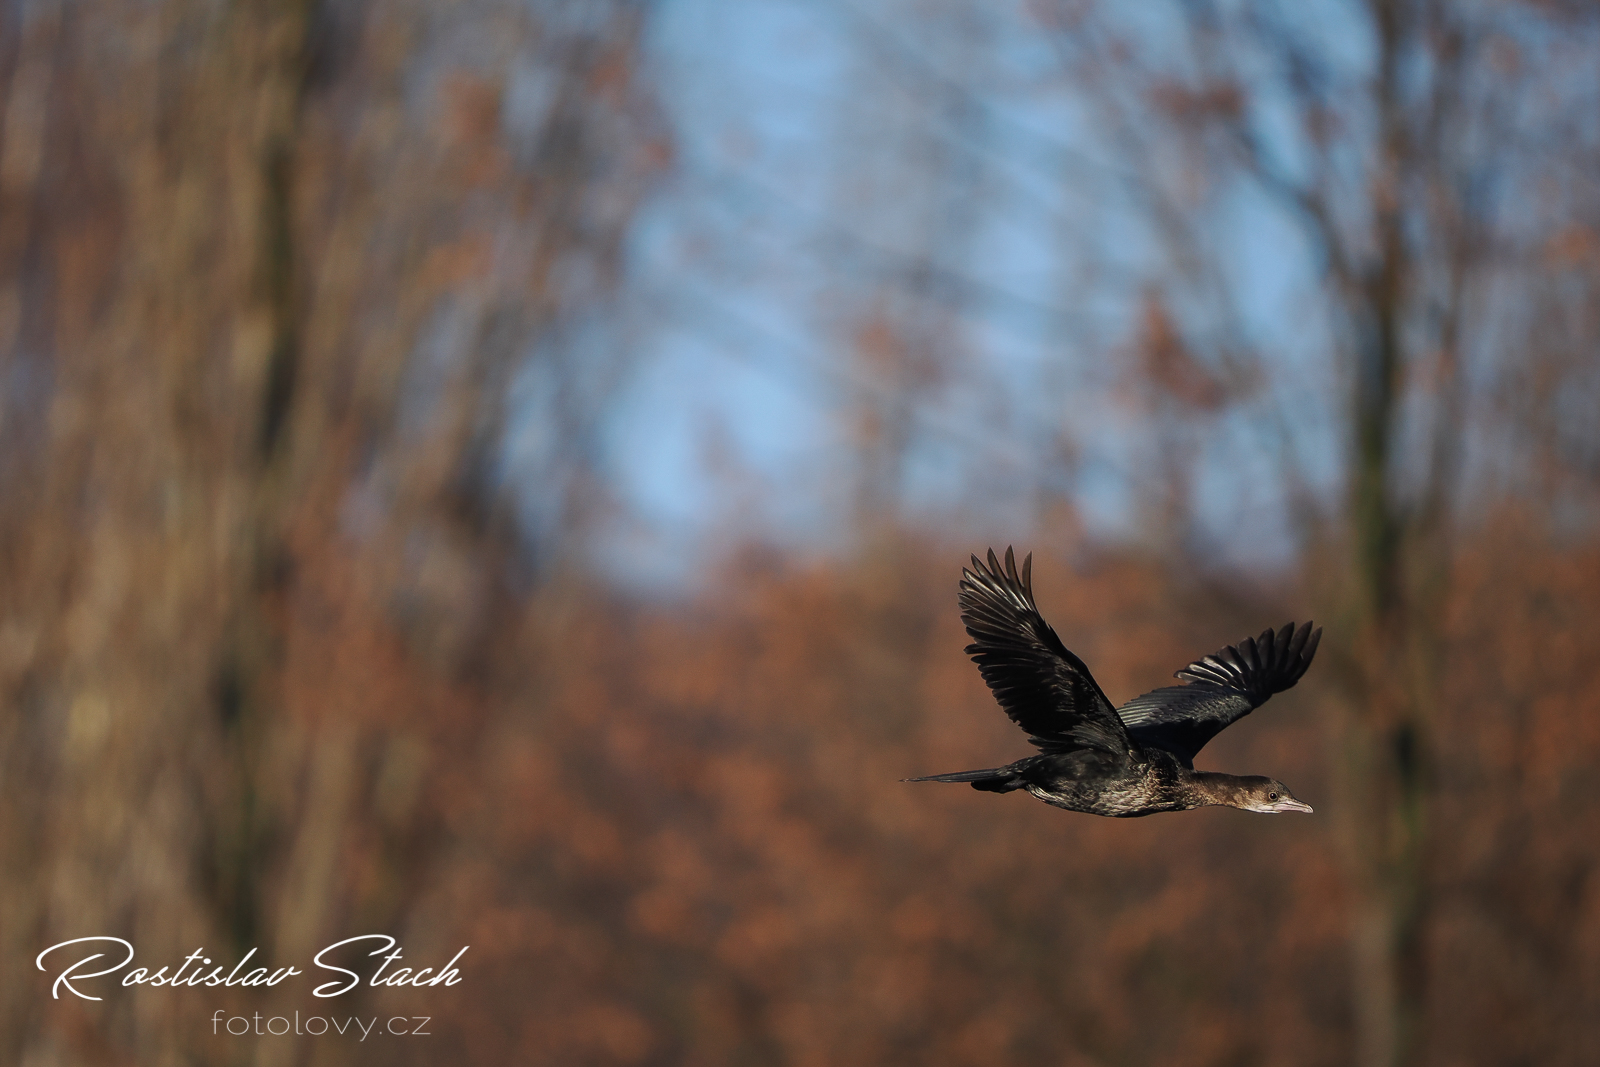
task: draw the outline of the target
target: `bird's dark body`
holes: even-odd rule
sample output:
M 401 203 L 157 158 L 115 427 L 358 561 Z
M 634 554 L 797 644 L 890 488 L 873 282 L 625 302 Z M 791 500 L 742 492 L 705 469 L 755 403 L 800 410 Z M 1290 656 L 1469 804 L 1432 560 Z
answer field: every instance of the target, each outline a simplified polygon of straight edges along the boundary
M 1214 804 L 1184 780 L 1187 771 L 1169 752 L 1151 748 L 1142 762 L 1123 761 L 1103 752 L 1083 749 L 1056 755 L 1034 755 L 988 772 L 960 772 L 966 775 L 981 773 L 987 776 L 970 780 L 975 789 L 997 792 L 1025 790 L 1044 802 L 1068 810 L 1111 817 L 1129 818 Z M 955 775 L 942 775 L 918 780 L 963 780 Z
M 961 583 L 962 619 L 974 641 L 967 649 L 1002 707 L 1042 752 L 1002 767 L 928 776 L 910 781 L 967 782 L 980 791 L 1000 792 L 1024 790 L 1051 805 L 1078 812 L 1124 818 L 1221 804 L 1262 812 L 1311 811 L 1275 779 L 1195 771 L 1192 758 L 1216 733 L 1299 680 L 1311 662 L 1322 631 L 1292 624 L 1230 646 L 1176 673 L 1190 684 L 1153 690 L 1114 710 L 1083 662 L 1065 648 L 1037 611 L 1031 592 L 1031 555 L 1019 575 L 1010 548 L 1003 569 L 991 550 L 987 566 L 975 556 Z
M 1037 764 L 1027 769 L 1024 788 L 1048 804 L 1074 811 L 1125 818 L 1195 807 L 1205 803 L 1182 781 L 1183 768 L 1166 751 L 1151 749 L 1142 763 L 1127 762 L 1119 766 L 1106 766 L 1113 762 L 1098 754 L 1075 754 L 1035 757 Z

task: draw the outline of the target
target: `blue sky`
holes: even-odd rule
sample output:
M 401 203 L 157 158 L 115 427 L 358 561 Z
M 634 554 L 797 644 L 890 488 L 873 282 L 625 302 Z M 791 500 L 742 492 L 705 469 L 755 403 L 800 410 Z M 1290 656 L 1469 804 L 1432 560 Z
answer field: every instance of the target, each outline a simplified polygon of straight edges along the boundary
M 927 5 L 936 16 L 912 17 L 912 5 L 778 0 L 667 0 L 655 10 L 646 51 L 676 143 L 676 166 L 637 221 L 620 308 L 603 341 L 623 351 L 629 376 L 605 423 L 605 468 L 624 509 L 598 547 L 612 572 L 636 583 L 670 586 L 693 574 L 715 551 L 749 537 L 803 550 L 848 548 L 856 412 L 898 395 L 851 351 L 864 318 L 879 312 L 930 331 L 943 359 L 939 380 L 916 389 L 897 499 L 907 518 L 973 536 L 1027 537 L 1038 521 L 1041 498 L 1070 498 L 1094 537 L 1139 540 L 1140 473 L 1150 467 L 1149 412 L 1127 403 L 1117 357 L 1130 340 L 1131 310 L 1144 285 L 1163 281 L 1159 249 L 1122 194 L 1116 154 L 1095 138 L 1082 101 L 1053 73 L 1057 62 L 1023 9 Z M 1336 383 L 1327 377 L 1315 287 L 1295 231 L 1259 197 L 1240 189 L 1213 211 L 1214 241 L 1251 335 L 1273 352 L 1275 374 L 1262 402 L 1288 404 L 1315 475 L 1330 485 L 1338 470 L 1330 422 L 1319 414 Z M 1247 411 L 1221 415 L 1197 438 L 1191 458 L 1201 531 L 1246 558 L 1286 560 L 1292 550 L 1258 420 Z

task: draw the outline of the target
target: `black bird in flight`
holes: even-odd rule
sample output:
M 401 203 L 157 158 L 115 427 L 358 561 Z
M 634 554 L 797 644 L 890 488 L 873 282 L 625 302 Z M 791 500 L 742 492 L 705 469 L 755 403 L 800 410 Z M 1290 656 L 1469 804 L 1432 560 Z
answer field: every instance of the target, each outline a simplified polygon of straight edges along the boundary
M 1188 684 L 1155 689 L 1114 709 L 1084 663 L 1067 649 L 1038 612 L 1031 589 L 1031 553 L 1018 576 L 1013 551 L 1008 547 L 1003 571 L 991 548 L 986 565 L 973 555 L 973 570 L 963 570 L 959 599 L 964 624 L 974 642 L 966 648 L 1001 706 L 1042 752 L 999 768 L 926 776 L 906 781 L 968 782 L 977 790 L 1003 792 L 1024 789 L 1044 802 L 1070 810 L 1112 817 L 1129 817 L 1222 804 L 1255 812 L 1313 811 L 1276 780 L 1260 776 L 1240 776 L 1193 770 L 1193 757 L 1221 730 L 1296 683 L 1309 667 L 1322 633 L 1309 622 L 1248 637 L 1175 673 Z

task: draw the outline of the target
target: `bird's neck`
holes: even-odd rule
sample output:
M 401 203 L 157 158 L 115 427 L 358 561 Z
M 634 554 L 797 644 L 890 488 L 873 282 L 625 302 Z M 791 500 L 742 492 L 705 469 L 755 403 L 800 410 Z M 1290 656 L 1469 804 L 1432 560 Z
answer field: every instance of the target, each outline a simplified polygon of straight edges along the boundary
M 1222 773 L 1185 770 L 1183 780 L 1200 806 L 1218 805 L 1236 807 L 1242 806 L 1240 799 L 1245 790 L 1240 777 Z

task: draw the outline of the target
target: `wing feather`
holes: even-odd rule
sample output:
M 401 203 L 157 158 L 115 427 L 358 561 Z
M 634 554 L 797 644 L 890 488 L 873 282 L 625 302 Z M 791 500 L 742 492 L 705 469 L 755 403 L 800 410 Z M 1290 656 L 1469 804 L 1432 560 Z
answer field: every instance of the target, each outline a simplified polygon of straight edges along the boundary
M 1307 622 L 1298 626 L 1290 622 L 1275 633 L 1271 629 L 1195 661 L 1175 674 L 1188 684 L 1157 689 L 1132 699 L 1116 711 L 1137 744 L 1165 749 L 1192 766 L 1193 757 L 1220 731 L 1263 704 L 1274 694 L 1294 686 L 1310 666 L 1323 631 Z
M 972 570 L 963 570 L 959 599 L 963 622 L 973 641 L 966 649 L 1006 714 L 1029 734 L 1033 744 L 1050 753 L 1088 747 L 1126 758 L 1136 749 L 1124 724 L 1082 661 L 1068 650 L 1038 612 L 1031 589 L 1031 554 L 1026 558 L 1019 576 L 1012 548 L 1007 547 L 1003 569 L 991 548 L 986 564 L 974 555 Z

